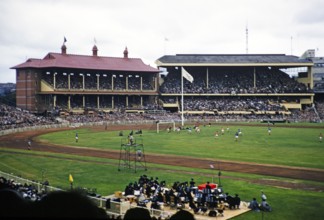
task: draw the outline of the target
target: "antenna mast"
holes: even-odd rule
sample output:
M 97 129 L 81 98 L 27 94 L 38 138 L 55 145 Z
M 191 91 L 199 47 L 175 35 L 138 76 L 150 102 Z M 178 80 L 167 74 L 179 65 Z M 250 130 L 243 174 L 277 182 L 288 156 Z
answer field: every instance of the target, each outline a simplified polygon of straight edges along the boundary
M 248 23 L 246 26 L 246 54 L 248 54 Z
M 291 35 L 291 56 L 293 53 L 293 37 Z

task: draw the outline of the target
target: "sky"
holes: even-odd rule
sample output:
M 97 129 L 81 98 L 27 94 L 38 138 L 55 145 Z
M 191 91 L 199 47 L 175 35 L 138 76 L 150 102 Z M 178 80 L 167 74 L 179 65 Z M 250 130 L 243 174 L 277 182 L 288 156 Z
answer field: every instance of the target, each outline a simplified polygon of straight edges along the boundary
M 116 57 L 122 57 L 124 49 L 128 48 L 128 56 L 132 58 L 140 58 L 147 64 L 155 67 L 155 61 L 164 55 L 191 54 L 281 54 L 301 56 L 308 49 L 315 49 L 316 56 L 324 56 L 324 0 L 199 0 L 194 1 L 190 0 L 27 0 L 1 0 L 0 7 L 0 49 L 1 53 L 0 66 L 0 83 L 16 82 L 15 70 L 9 68 L 24 62 L 29 58 L 44 58 L 48 52 L 59 52 L 65 36 L 67 50 L 69 54 L 91 55 L 93 45 L 97 44 L 99 56 Z

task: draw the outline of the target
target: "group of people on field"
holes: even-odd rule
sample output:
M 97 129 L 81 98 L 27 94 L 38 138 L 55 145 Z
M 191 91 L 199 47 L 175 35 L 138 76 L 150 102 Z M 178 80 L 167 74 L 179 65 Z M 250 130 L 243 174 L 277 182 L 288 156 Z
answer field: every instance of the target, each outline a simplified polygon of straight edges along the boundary
M 260 211 L 271 212 L 272 210 L 272 208 L 267 201 L 267 196 L 263 193 L 265 192 L 261 191 L 261 202 L 260 204 L 258 203 L 256 198 L 253 198 L 251 202 L 249 204 L 248 208 L 252 209 L 251 210 L 259 212 Z

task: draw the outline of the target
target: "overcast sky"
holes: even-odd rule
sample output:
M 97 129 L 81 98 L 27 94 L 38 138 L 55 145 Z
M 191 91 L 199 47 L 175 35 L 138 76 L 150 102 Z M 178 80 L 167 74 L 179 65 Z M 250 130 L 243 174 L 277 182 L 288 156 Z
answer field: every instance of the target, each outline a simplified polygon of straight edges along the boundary
M 0 7 L 0 47 L 1 51 L 0 68 L 0 82 L 15 82 L 15 71 L 8 68 L 24 62 L 29 58 L 42 58 L 49 52 L 59 52 L 65 35 L 67 42 L 67 53 L 86 55 L 91 55 L 95 38 L 99 56 L 123 57 L 124 47 L 128 47 L 129 57 L 142 58 L 145 63 L 154 66 L 157 59 L 166 54 L 173 55 L 181 53 L 226 54 L 245 54 L 247 46 L 249 54 L 280 53 L 299 56 L 308 49 L 316 49 L 316 56 L 324 56 L 324 0 L 202 0 L 196 1 L 186 0 L 45 0 L 1 0 Z M 248 44 L 246 44 L 246 27 L 248 27 Z

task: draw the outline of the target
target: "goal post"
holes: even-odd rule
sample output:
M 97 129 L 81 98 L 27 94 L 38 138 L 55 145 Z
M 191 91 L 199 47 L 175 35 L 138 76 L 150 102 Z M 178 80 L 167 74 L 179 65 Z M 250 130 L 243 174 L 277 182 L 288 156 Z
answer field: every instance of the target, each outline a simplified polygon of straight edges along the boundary
M 175 131 L 175 122 L 173 121 L 157 121 L 156 124 L 156 129 L 158 134 L 159 132 L 162 128 L 167 128 L 172 127 L 172 130 Z M 163 126 L 164 125 L 166 126 Z

